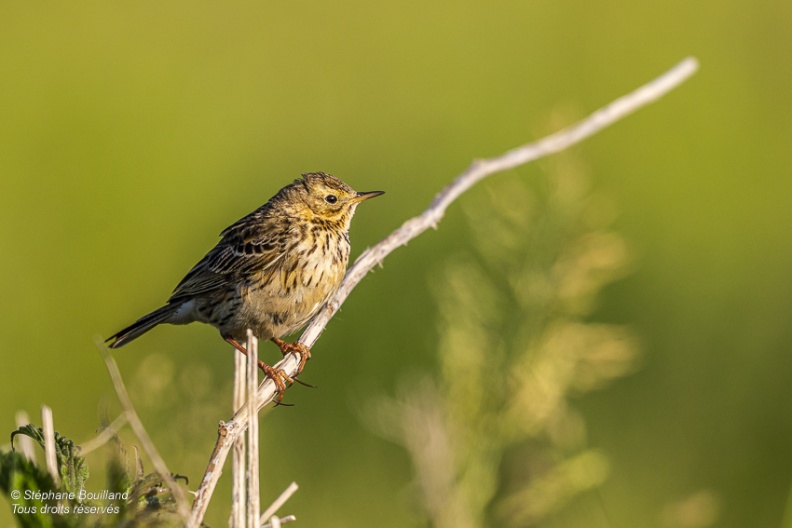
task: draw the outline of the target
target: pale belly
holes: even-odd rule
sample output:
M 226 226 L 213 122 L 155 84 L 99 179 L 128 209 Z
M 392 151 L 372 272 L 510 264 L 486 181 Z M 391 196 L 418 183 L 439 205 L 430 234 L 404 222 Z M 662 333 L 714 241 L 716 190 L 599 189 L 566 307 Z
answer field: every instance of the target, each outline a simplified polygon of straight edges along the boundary
M 195 321 L 207 323 L 218 329 L 223 337 L 232 337 L 241 343 L 245 340 L 248 328 L 260 339 L 280 338 L 294 333 L 306 324 L 338 289 L 347 267 L 349 252 L 348 239 L 344 236 L 322 238 L 322 243 L 318 245 L 309 245 L 308 241 L 301 241 L 273 267 L 247 277 L 234 284 L 228 284 L 223 291 L 214 290 L 184 302 L 168 322 L 174 324 L 185 324 Z
M 295 269 L 278 269 L 271 273 L 253 277 L 244 284 L 239 285 L 237 293 L 240 300 L 234 314 L 230 314 L 219 328 L 222 335 L 230 335 L 238 340 L 245 339 L 248 327 L 260 339 L 278 338 L 293 334 L 308 322 L 337 290 L 346 270 L 349 250 L 342 252 L 343 259 L 327 259 L 327 251 L 320 250 L 299 262 Z M 333 247 L 334 255 L 337 248 Z

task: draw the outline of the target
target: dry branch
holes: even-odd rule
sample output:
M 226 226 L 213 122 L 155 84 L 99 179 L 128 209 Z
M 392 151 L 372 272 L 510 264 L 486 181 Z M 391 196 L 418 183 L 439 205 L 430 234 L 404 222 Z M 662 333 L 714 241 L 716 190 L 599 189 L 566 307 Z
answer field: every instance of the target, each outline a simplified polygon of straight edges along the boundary
M 97 345 L 103 357 L 119 401 L 132 428 L 156 470 L 166 483 L 176 503 L 178 514 L 187 521 L 190 517 L 190 512 L 187 508 L 187 499 L 184 491 L 176 482 L 153 443 L 135 410 L 125 386 L 117 365 L 103 341 L 97 341 Z
M 248 439 L 247 443 L 248 459 L 248 474 L 247 493 L 248 497 L 247 522 L 248 528 L 258 528 L 260 511 L 259 470 L 259 444 L 258 411 L 254 406 L 248 405 Z M 258 376 L 258 341 L 251 330 L 247 330 L 247 367 L 246 394 L 248 403 L 257 399 Z
M 298 489 L 298 485 L 294 482 L 292 482 L 261 515 L 259 521 L 260 524 L 266 523 Z M 280 519 L 280 523 L 287 522 L 285 517 Z
M 17 445 L 17 450 L 21 452 L 26 459 L 32 462 L 35 461 L 35 456 L 33 439 L 25 435 L 19 435 Z M 28 414 L 24 411 L 20 410 L 16 414 L 15 418 L 16 428 L 19 429 L 31 423 Z
M 54 424 L 52 409 L 44 404 L 42 407 L 42 418 L 46 467 L 54 482 L 56 487 L 60 487 L 60 478 L 56 456 Z
M 436 227 L 448 206 L 475 183 L 492 174 L 510 169 L 561 151 L 591 136 L 642 107 L 660 98 L 689 78 L 699 67 L 695 58 L 687 58 L 659 77 L 630 93 L 616 100 L 575 124 L 537 141 L 520 147 L 493 158 L 474 161 L 471 166 L 442 190 L 422 214 L 407 221 L 379 243 L 365 251 L 348 270 L 336 295 L 314 318 L 300 337 L 299 342 L 310 347 L 316 342 L 327 324 L 353 289 L 372 268 L 382 262 L 387 255 L 428 229 Z M 249 412 L 246 405 L 237 412 L 230 421 L 220 424 L 218 440 L 211 456 L 209 465 L 196 495 L 190 526 L 199 526 L 219 477 L 228 452 L 236 437 L 247 428 Z M 271 401 L 275 394 L 274 384 L 268 379 L 259 386 L 257 410 Z M 292 353 L 276 365 L 290 376 L 296 374 L 299 358 Z
M 128 422 L 126 411 L 117 417 L 111 424 L 101 430 L 95 437 L 80 444 L 81 450 L 81 455 L 84 456 L 102 446 L 112 439 L 123 426 Z
M 246 528 L 246 501 L 247 493 L 245 473 L 246 446 L 244 436 L 239 436 L 234 443 L 232 461 L 232 506 L 229 528 Z M 247 357 L 241 354 L 234 354 L 235 362 L 234 376 L 233 409 L 235 414 L 245 403 Z

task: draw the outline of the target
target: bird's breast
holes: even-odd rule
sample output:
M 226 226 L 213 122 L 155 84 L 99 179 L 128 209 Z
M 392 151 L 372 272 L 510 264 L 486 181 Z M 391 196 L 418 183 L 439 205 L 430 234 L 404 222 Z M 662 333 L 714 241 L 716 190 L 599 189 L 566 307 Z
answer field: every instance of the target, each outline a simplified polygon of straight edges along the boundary
M 337 235 L 323 232 L 319 235 L 301 238 L 291 246 L 277 269 L 265 271 L 258 277 L 252 280 L 246 292 L 245 311 L 251 326 L 261 328 L 261 335 L 281 337 L 294 333 L 307 323 L 337 289 L 341 282 L 347 267 L 350 249 L 348 239 L 344 233 Z

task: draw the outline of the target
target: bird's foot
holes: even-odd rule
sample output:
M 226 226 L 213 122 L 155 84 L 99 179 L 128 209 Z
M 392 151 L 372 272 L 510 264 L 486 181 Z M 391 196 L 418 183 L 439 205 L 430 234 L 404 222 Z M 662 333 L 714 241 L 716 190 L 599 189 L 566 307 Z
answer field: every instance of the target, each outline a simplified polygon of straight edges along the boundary
M 292 385 L 296 380 L 287 375 L 283 369 L 275 368 L 265 363 L 261 360 L 257 359 L 258 366 L 267 378 L 271 380 L 275 385 L 276 396 L 274 401 L 276 406 L 282 405 L 285 406 L 292 406 L 292 404 L 281 403 L 288 385 Z M 234 339 L 229 337 L 224 339 L 240 352 L 247 357 L 248 355 L 246 348 Z
M 296 381 L 300 382 L 301 384 L 308 385 L 296 379 L 303 370 L 307 361 L 311 358 L 311 353 L 308 347 L 298 342 L 287 342 L 277 338 L 270 339 L 279 347 L 284 356 L 293 353 L 300 355 L 300 362 L 296 373 L 294 377 Z
M 277 369 L 259 361 L 259 366 L 267 378 L 274 382 L 276 389 L 276 396 L 274 400 L 275 406 L 292 406 L 293 404 L 282 403 L 282 400 L 288 383 L 289 385 L 293 384 L 295 380 L 288 376 L 283 369 Z

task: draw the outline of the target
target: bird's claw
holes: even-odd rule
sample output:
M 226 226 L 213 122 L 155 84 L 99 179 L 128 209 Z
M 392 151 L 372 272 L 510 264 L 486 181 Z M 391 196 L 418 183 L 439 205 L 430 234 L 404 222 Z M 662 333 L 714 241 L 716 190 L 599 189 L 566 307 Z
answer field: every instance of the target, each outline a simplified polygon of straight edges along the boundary
M 283 355 L 285 356 L 289 354 L 298 354 L 300 358 L 300 362 L 296 373 L 294 377 L 296 378 L 303 370 L 307 361 L 311 358 L 310 348 L 298 342 L 287 342 L 277 338 L 270 339 L 279 347 Z M 298 381 L 300 383 L 309 386 L 311 386 Z
M 294 383 L 295 379 L 289 377 L 283 369 L 275 368 L 258 359 L 257 362 L 259 367 L 268 379 L 272 380 L 275 385 L 276 389 L 275 405 L 291 406 L 294 404 L 286 404 L 282 402 L 287 386 L 287 381 L 290 386 Z M 245 356 L 248 356 L 247 349 L 237 341 L 231 337 L 227 337 L 224 339 Z
M 293 384 L 295 380 L 287 375 L 283 369 L 275 368 L 263 363 L 258 364 L 267 378 L 274 382 L 276 395 L 275 400 L 275 406 L 291 406 L 294 404 L 287 404 L 282 402 L 287 386 Z

